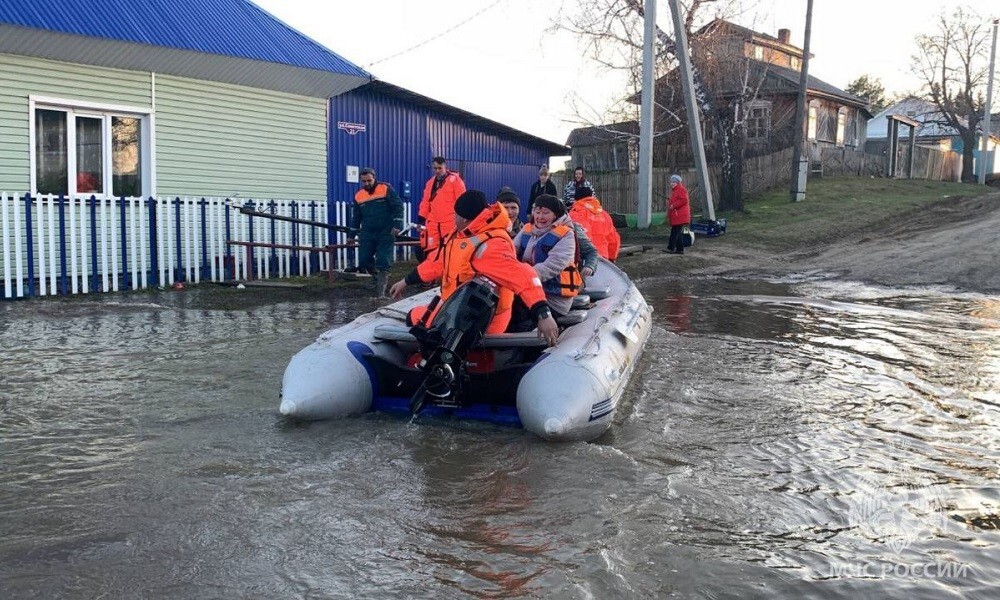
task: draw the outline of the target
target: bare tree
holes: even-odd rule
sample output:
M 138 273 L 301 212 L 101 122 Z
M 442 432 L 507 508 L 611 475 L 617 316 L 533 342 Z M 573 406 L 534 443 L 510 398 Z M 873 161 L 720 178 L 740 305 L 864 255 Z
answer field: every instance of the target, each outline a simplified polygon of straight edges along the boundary
M 719 209 L 741 210 L 743 199 L 742 167 L 744 159 L 748 109 L 759 92 L 766 70 L 746 57 L 740 44 L 737 48 L 721 37 L 715 39 L 710 32 L 694 35 L 698 27 L 732 10 L 737 3 L 731 2 L 714 7 L 718 12 L 706 16 L 706 4 L 714 0 L 691 0 L 685 19 L 685 27 L 692 44 L 692 60 L 697 102 L 716 149 L 715 156 L 720 167 L 722 183 L 719 196 Z M 572 13 L 562 14 L 554 27 L 572 32 L 579 36 L 589 57 L 603 69 L 627 72 L 628 85 L 622 92 L 621 99 L 634 99 L 641 89 L 643 30 L 643 6 L 641 0 L 582 0 Z M 685 129 L 686 124 L 679 81 L 676 76 L 676 45 L 672 35 L 657 27 L 658 49 L 656 69 L 657 89 L 654 95 L 655 135 L 659 138 L 669 138 L 671 133 Z M 636 103 L 618 101 L 616 109 L 599 116 L 592 110 L 585 121 L 618 121 L 636 117 Z
M 963 140 L 962 181 L 973 181 L 974 149 L 985 102 L 984 91 L 987 73 L 990 32 L 986 19 L 967 8 L 960 7 L 950 15 L 943 13 L 937 17 L 935 33 L 917 35 L 918 53 L 912 57 L 914 70 L 921 78 L 923 83 L 922 96 L 934 104 L 939 114 L 939 123 L 954 129 Z

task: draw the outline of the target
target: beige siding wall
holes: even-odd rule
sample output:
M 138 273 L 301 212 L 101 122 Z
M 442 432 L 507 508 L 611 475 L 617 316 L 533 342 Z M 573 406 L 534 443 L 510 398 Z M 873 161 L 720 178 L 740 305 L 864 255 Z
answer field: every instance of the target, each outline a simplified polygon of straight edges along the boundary
M 326 100 L 203 81 L 158 75 L 156 81 L 157 190 L 159 194 L 231 196 L 237 192 L 241 198 L 267 199 L 273 198 L 325 200 L 326 196 Z
M 29 95 L 38 95 L 63 99 L 148 108 L 150 104 L 150 74 L 70 64 L 4 54 L 0 54 L 0 191 L 23 193 L 28 191 L 30 179 L 29 166 Z
M 53 97 L 67 100 L 151 109 L 155 116 L 156 193 L 160 195 L 229 196 L 237 192 L 242 198 L 326 199 L 326 100 L 223 84 L 159 75 L 152 77 L 150 73 L 116 70 L 0 54 L 0 190 L 21 194 L 29 189 L 29 95 Z

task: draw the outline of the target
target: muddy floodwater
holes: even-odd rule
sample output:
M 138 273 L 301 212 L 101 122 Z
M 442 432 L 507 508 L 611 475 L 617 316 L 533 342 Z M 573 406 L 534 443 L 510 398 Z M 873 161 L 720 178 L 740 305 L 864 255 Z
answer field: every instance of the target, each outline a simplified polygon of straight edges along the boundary
M 1000 298 L 930 289 L 889 289 L 817 280 L 749 281 L 704 279 L 639 281 L 654 310 L 655 327 L 625 404 L 610 432 L 595 443 L 548 444 L 520 430 L 471 423 L 407 420 L 376 414 L 337 422 L 293 423 L 278 415 L 280 378 L 289 358 L 323 331 L 371 309 L 371 301 L 285 291 L 215 289 L 0 303 L 0 595 L 4 598 L 845 598 L 997 598 L 1000 587 Z

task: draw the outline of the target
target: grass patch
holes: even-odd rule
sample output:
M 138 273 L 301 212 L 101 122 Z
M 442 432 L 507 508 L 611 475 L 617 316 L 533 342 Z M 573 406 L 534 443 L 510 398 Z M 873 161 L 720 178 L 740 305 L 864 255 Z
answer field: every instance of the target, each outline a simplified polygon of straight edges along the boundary
M 862 223 L 885 221 L 911 212 L 920 207 L 952 198 L 966 198 L 996 192 L 992 187 L 937 181 L 848 178 L 823 178 L 810 181 L 804 202 L 791 203 L 787 187 L 775 189 L 745 201 L 743 212 L 725 211 L 716 215 L 728 219 L 727 234 L 716 239 L 721 242 L 759 246 L 775 250 L 795 248 L 817 241 L 828 241 L 837 236 L 843 236 L 845 230 Z M 631 230 L 624 236 L 631 242 L 664 238 L 669 234 L 669 227 L 652 227 L 644 232 Z

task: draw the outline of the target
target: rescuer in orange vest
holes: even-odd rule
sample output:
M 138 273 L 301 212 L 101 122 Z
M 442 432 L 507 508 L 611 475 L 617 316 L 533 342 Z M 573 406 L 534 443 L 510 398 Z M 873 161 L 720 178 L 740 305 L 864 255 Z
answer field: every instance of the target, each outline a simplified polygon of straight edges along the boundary
M 520 297 L 537 323 L 539 336 L 545 339 L 549 345 L 555 345 L 558 337 L 558 326 L 551 314 L 540 280 L 531 265 L 518 261 L 507 228 L 510 220 L 501 204 L 488 206 L 485 195 L 477 190 L 469 190 L 461 195 L 454 204 L 453 232 L 438 249 L 406 276 L 391 287 L 390 294 L 395 299 L 400 299 L 408 285 L 441 279 L 441 296 L 442 304 L 462 285 L 478 275 L 486 277 L 498 286 L 499 301 L 486 333 L 500 333 L 505 331 L 510 320 L 514 296 Z M 410 314 L 411 323 L 416 323 L 425 317 L 427 307 L 416 307 Z M 433 323 L 433 313 L 428 321 Z
M 419 223 L 425 227 L 421 231 L 421 249 L 425 256 L 441 245 L 445 236 L 454 230 L 454 206 L 457 199 L 467 188 L 458 173 L 448 171 L 445 158 L 439 156 L 432 159 L 432 167 L 434 174 L 426 183 L 418 209 Z
M 575 193 L 576 197 L 569 212 L 570 218 L 583 227 L 601 256 L 612 261 L 616 260 L 619 252 L 621 241 L 610 214 L 604 211 L 598 199 L 594 197 L 592 189 L 588 187 L 582 187 L 577 189 Z

